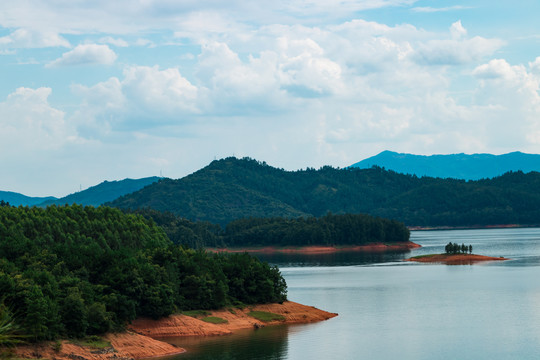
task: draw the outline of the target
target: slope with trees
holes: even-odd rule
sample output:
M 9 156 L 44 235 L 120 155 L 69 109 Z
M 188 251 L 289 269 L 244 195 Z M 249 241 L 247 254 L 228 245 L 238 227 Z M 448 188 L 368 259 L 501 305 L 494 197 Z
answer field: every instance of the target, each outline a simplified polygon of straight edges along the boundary
M 211 162 L 209 166 L 184 178 L 176 180 L 166 179 L 113 201 L 110 205 L 125 209 L 150 208 L 161 211 L 166 211 L 193 221 L 207 221 L 225 226 L 231 221 L 242 218 L 281 217 L 291 218 L 306 217 L 321 217 L 330 212 L 336 214 L 368 214 L 400 221 L 409 226 L 478 226 L 512 224 L 537 225 L 540 221 L 540 173 L 509 172 L 497 178 L 474 181 L 434 178 L 400 174 L 377 167 L 366 169 L 338 169 L 326 166 L 316 170 L 285 171 L 251 159 L 228 158 Z
M 232 221 L 223 228 L 219 225 L 203 222 L 193 222 L 170 213 L 163 213 L 150 209 L 140 209 L 135 212 L 154 221 L 161 227 L 172 241 L 179 244 L 195 248 L 212 247 L 230 247 L 241 248 L 257 246 L 272 246 L 276 247 L 293 246 L 301 247 L 308 246 L 351 246 L 364 245 L 372 243 L 403 243 L 409 241 L 410 233 L 403 223 L 395 221 L 362 214 L 328 214 L 320 218 L 310 217 L 288 218 L 284 217 L 262 218 L 249 217 Z

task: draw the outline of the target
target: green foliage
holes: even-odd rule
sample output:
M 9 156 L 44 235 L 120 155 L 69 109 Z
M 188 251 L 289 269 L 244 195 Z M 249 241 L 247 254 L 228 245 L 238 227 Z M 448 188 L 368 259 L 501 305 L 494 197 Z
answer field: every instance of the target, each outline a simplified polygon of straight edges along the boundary
M 111 205 L 125 209 L 150 208 L 160 211 L 167 211 L 194 221 L 207 221 L 224 226 L 234 220 L 244 218 L 283 217 L 287 218 L 310 217 L 320 217 L 330 212 L 335 214 L 362 213 L 400 221 L 410 226 L 479 226 L 503 224 L 537 224 L 540 217 L 540 173 L 511 172 L 496 178 L 474 181 L 411 176 L 385 170 L 381 168 L 361 169 L 354 168 L 338 169 L 326 166 L 318 170 L 310 169 L 289 172 L 251 159 L 228 158 L 213 162 L 207 167 L 179 180 L 164 179 L 139 191 L 115 200 Z
M 169 213 L 163 214 L 154 210 L 145 209 L 136 212 L 157 222 L 172 240 L 179 244 L 186 245 L 197 248 L 204 247 L 230 247 L 283 246 L 336 245 L 360 245 L 373 242 L 391 243 L 409 241 L 410 232 L 403 224 L 396 221 L 379 218 L 363 214 L 347 214 L 335 215 L 330 213 L 319 218 L 312 217 L 288 218 L 245 218 L 231 221 L 223 231 L 220 226 L 201 222 L 192 222 Z M 198 231 L 184 231 L 185 228 L 196 229 Z M 177 237 L 179 233 L 183 233 L 181 237 Z
M 214 324 L 223 324 L 228 323 L 228 320 L 219 317 L 211 316 L 207 316 L 209 317 L 202 318 L 201 321 L 202 321 Z
M 59 340 L 57 340 L 51 345 L 54 352 L 55 351 L 57 353 L 61 351 L 63 346 L 62 342 Z
M 96 349 L 101 349 L 108 348 L 112 347 L 111 343 L 100 336 L 92 335 L 93 336 L 89 336 L 70 341 L 73 343 L 80 346 L 89 347 Z
M 125 214 L 119 210 L 105 207 L 97 208 L 74 205 L 61 207 L 36 208 L 0 206 L 0 294 L 4 303 L 17 310 L 17 320 L 21 333 L 27 334 L 32 341 L 53 340 L 60 336 L 76 338 L 122 329 L 126 323 L 140 316 L 159 318 L 177 311 L 196 309 L 214 309 L 238 303 L 264 303 L 286 300 L 286 285 L 278 269 L 249 256 L 243 257 L 210 254 L 203 251 L 184 248 L 173 244 L 156 224 L 136 214 Z M 247 292 L 238 291 L 237 284 L 250 284 Z M 7 329 L 15 329 L 15 322 L 7 321 Z
M 446 254 L 468 254 L 466 253 L 472 254 L 472 249 L 473 249 L 472 245 L 465 246 L 467 245 L 464 244 L 460 245 L 456 243 L 449 242 L 445 247 L 445 250 Z
M 181 313 L 187 316 L 194 317 L 194 318 L 205 317 L 209 316 L 211 313 L 211 312 L 204 310 L 191 310 L 187 311 L 184 311 Z
M 12 346 L 23 342 L 24 337 L 20 331 L 20 326 L 16 323 L 15 318 L 11 310 L 3 304 L 0 303 L 0 349 L 4 347 Z
M 294 219 L 280 218 L 255 218 L 239 219 L 228 224 L 224 235 L 225 243 L 232 247 L 247 246 L 297 246 L 320 245 L 360 245 L 372 242 L 392 243 L 397 242 L 404 242 L 409 240 L 410 232 L 403 224 L 396 221 L 378 218 L 361 214 L 348 214 L 338 215 L 328 214 L 320 218 L 311 217 Z
M 259 311 L 252 311 L 248 313 L 248 315 L 256 319 L 264 322 L 277 321 L 284 321 L 285 317 L 281 315 L 269 312 Z

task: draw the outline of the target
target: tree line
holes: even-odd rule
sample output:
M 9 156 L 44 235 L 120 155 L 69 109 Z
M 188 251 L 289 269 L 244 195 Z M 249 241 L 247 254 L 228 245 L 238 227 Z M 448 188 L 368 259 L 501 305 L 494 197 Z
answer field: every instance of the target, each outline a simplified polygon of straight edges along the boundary
M 96 208 L 74 205 L 58 207 L 39 208 L 0 206 L 0 319 L 12 319 L 19 329 L 32 340 L 54 339 L 58 337 L 77 337 L 121 329 L 128 322 L 140 316 L 159 318 L 181 310 L 220 308 L 227 305 L 278 302 L 286 300 L 286 284 L 278 269 L 245 254 L 213 254 L 174 244 L 154 222 L 136 214 L 126 214 L 117 209 L 106 207 Z
M 168 212 L 161 212 L 150 209 L 141 209 L 134 212 L 155 221 L 165 232 L 173 242 L 195 248 L 212 247 L 282 246 L 302 246 L 319 245 L 328 246 L 351 245 L 361 245 L 375 242 L 390 243 L 409 241 L 410 231 L 401 222 L 371 216 L 364 214 L 328 214 L 319 218 L 311 217 L 288 218 L 284 217 L 251 217 L 239 219 L 229 222 L 224 228 L 219 225 L 201 221 L 193 222 Z
M 472 254 L 473 247 L 470 245 L 461 244 L 449 242 L 445 247 L 445 250 L 446 254 L 468 254 L 466 253 Z

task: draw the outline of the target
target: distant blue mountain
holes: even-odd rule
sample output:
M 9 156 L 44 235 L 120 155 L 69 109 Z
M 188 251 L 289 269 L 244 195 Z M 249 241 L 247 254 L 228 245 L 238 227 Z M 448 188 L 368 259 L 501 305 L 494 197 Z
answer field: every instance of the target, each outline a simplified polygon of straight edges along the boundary
M 98 206 L 116 199 L 123 196 L 139 190 L 150 184 L 157 182 L 161 178 L 157 177 L 149 177 L 140 179 L 126 179 L 118 181 L 106 181 L 82 191 L 61 198 L 49 197 L 30 197 L 14 192 L 0 191 L 0 200 L 7 202 L 11 205 L 17 206 L 21 205 L 26 206 L 39 206 L 43 207 L 54 204 L 58 205 L 73 204 L 75 203 L 83 205 Z
M 377 155 L 366 159 L 352 165 L 350 167 L 365 168 L 370 168 L 373 166 L 377 166 L 400 173 L 422 176 L 471 180 L 496 177 L 510 171 L 522 171 L 526 173 L 533 171 L 540 172 L 540 155 L 515 152 L 501 155 L 483 154 L 470 154 L 432 155 L 428 156 L 398 153 L 390 151 L 383 151 Z
M 76 193 L 71 194 L 65 197 L 58 199 L 54 199 L 42 202 L 37 206 L 45 206 L 54 204 L 58 205 L 73 204 L 77 204 L 94 206 L 96 207 L 108 202 L 112 201 L 122 196 L 132 193 L 158 181 L 160 177 L 147 177 L 149 178 L 135 179 L 126 179 L 118 181 L 105 181 L 97 185 Z
M 12 192 L 6 191 L 0 191 L 0 200 L 2 200 L 9 203 L 10 205 L 17 206 L 21 205 L 26 206 L 26 205 L 31 206 L 39 204 L 46 201 L 55 200 L 55 197 L 31 197 L 23 195 L 19 193 Z

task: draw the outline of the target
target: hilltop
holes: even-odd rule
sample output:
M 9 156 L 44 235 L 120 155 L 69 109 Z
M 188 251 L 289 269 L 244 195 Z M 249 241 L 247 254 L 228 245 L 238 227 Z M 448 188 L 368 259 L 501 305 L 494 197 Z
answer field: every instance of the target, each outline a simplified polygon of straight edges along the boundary
M 400 221 L 410 226 L 482 226 L 508 224 L 538 224 L 540 217 L 540 173 L 510 172 L 493 179 L 470 181 L 404 175 L 377 167 L 366 169 L 351 168 L 338 169 L 327 166 L 317 169 L 286 171 L 252 159 L 227 158 L 214 161 L 204 168 L 179 180 L 165 179 L 113 201 L 109 205 L 125 209 L 149 208 L 161 211 L 166 211 L 191 220 L 201 220 L 224 225 L 235 219 L 249 217 L 276 217 L 323 216 L 330 212 L 335 214 L 364 213 Z
M 496 177 L 511 171 L 522 171 L 526 173 L 533 171 L 540 171 L 540 155 L 515 152 L 501 155 L 483 154 L 465 154 L 433 155 L 428 156 L 420 155 L 406 154 L 389 151 L 384 151 L 379 154 L 356 163 L 350 166 L 357 168 L 369 168 L 376 166 L 395 171 L 399 173 L 415 175 L 420 177 L 425 176 L 443 178 L 451 178 L 469 180 L 476 180 Z

